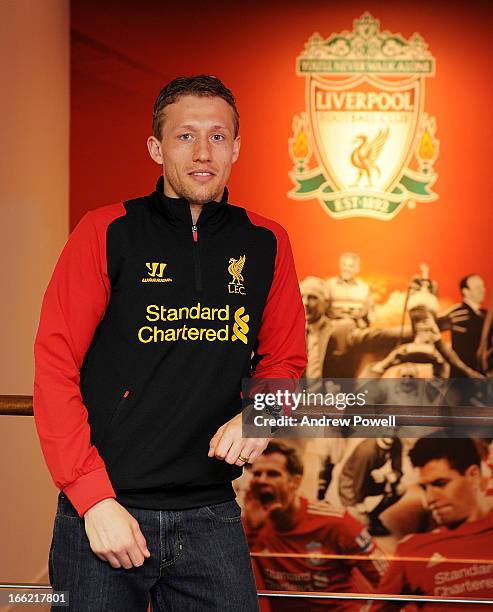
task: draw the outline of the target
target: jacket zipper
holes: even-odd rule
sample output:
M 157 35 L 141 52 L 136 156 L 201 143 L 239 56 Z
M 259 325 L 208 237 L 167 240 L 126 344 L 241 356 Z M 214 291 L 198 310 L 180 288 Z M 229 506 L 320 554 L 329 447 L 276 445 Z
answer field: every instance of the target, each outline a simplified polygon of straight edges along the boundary
M 120 411 L 125 401 L 130 394 L 130 390 L 126 389 L 120 398 L 113 412 L 107 425 L 103 437 L 103 442 L 106 440 L 114 422 L 117 415 Z
M 195 287 L 197 292 L 202 292 L 202 279 L 200 261 L 199 247 L 198 242 L 198 229 L 196 224 L 192 224 L 193 246 L 194 269 L 195 271 Z

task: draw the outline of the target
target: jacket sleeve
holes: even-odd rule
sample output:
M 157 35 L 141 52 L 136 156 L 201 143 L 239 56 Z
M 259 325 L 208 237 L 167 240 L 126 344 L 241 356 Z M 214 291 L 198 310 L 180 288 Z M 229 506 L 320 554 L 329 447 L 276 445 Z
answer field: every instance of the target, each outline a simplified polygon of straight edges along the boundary
M 334 542 L 336 550 L 343 555 L 349 555 L 345 562 L 346 567 L 357 568 L 368 582 L 374 587 L 377 586 L 388 565 L 381 550 L 377 547 L 366 528 L 346 511 L 334 535 Z M 371 559 L 363 558 L 371 555 Z
M 407 584 L 406 576 L 404 567 L 402 561 L 392 561 L 380 582 L 377 592 L 382 595 L 387 595 L 394 596 L 404 594 L 412 594 Z M 397 602 L 389 600 L 381 600 L 379 601 L 374 601 L 368 609 L 372 612 L 396 612 L 405 606 L 406 601 Z M 395 553 L 398 557 L 398 548 Z
M 94 213 L 89 212 L 82 219 L 69 238 L 59 258 L 44 296 L 34 348 L 35 364 L 34 397 L 33 401 L 35 422 L 44 456 L 55 485 L 65 493 L 81 516 L 97 502 L 115 495 L 103 461 L 95 446 L 91 445 L 87 410 L 82 400 L 80 388 L 80 369 L 96 328 L 104 315 L 110 296 L 110 282 L 107 274 L 105 237 L 107 229 L 95 226 Z
M 306 366 L 305 315 L 291 248 L 288 236 L 285 230 L 277 224 L 272 223 L 271 229 L 275 233 L 277 240 L 277 250 L 274 275 L 269 294 L 266 303 L 257 339 L 255 367 L 251 378 L 258 379 L 299 379 Z

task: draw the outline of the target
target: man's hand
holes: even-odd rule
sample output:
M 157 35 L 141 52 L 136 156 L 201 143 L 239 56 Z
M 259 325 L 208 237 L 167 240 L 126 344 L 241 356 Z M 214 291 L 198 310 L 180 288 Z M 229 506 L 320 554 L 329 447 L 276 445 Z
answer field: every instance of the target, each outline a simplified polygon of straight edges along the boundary
M 246 463 L 251 463 L 260 456 L 267 446 L 270 438 L 242 438 L 242 413 L 239 413 L 230 420 L 220 427 L 210 441 L 209 457 L 213 457 L 241 467 Z M 244 460 L 240 459 L 240 454 Z
M 476 356 L 479 362 L 481 368 L 485 371 L 488 369 L 488 362 L 489 358 L 493 351 L 493 348 L 488 350 L 487 343 L 485 342 L 481 342 L 478 348 Z
M 470 312 L 465 308 L 458 308 L 455 305 L 443 313 L 440 313 L 437 317 L 437 322 L 438 326 L 441 331 L 451 330 L 461 333 L 465 333 L 468 329 L 462 325 L 471 319 Z
M 471 368 L 467 368 L 466 372 L 468 377 L 470 378 L 479 379 L 484 379 L 487 377 L 480 372 L 479 372 Z
M 145 558 L 150 558 L 150 553 L 147 547 L 146 541 L 135 518 L 120 504 L 115 499 L 104 499 L 90 508 L 84 515 L 86 533 L 92 550 L 101 560 L 109 562 L 112 567 L 129 569 L 133 566 L 137 567 L 143 565 Z
M 243 509 L 244 512 L 243 517 L 248 528 L 255 531 L 261 528 L 265 523 L 273 511 L 282 507 L 281 503 L 274 498 L 262 501 L 260 492 L 253 487 L 250 487 L 247 491 L 244 498 Z

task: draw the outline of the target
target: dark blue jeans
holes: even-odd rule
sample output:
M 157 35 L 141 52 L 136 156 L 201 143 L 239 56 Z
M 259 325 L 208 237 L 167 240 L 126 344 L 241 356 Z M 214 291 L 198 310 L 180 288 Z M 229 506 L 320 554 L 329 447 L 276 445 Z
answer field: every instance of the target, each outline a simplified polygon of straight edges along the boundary
M 84 526 L 84 520 L 80 518 L 66 496 L 60 493 L 49 559 L 50 581 L 54 589 L 69 591 L 69 610 L 76 612 L 145 612 L 150 602 L 151 610 L 173 612 L 214 611 L 257 612 L 259 608 L 253 571 L 238 504 L 234 500 L 193 509 L 176 511 L 162 511 L 131 508 L 126 508 L 138 521 L 151 555 L 141 567 L 115 569 L 107 562 L 100 560 L 91 550 Z M 58 612 L 67 608 L 53 607 Z

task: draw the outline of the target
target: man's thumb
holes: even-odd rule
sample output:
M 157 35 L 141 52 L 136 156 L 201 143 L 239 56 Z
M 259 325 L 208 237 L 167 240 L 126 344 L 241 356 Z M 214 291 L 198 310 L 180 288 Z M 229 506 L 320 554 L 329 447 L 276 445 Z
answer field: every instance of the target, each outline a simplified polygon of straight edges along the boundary
M 140 529 L 141 528 L 137 526 L 134 530 L 135 537 L 138 545 L 145 557 L 150 557 L 151 555 L 150 551 L 148 550 L 146 540 Z

